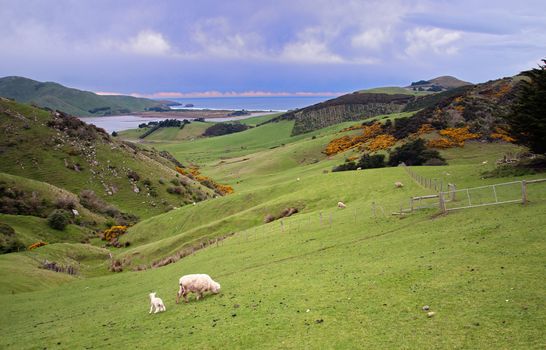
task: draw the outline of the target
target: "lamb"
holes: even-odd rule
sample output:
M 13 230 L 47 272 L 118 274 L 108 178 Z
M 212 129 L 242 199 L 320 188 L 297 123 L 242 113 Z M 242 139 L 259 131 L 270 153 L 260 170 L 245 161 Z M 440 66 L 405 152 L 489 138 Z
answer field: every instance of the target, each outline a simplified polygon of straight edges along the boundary
M 219 283 L 215 282 L 209 275 L 205 274 L 189 274 L 181 277 L 179 281 L 179 285 L 180 287 L 176 299 L 177 305 L 181 296 L 183 296 L 186 304 L 188 301 L 187 295 L 191 292 L 197 293 L 196 301 L 203 297 L 203 293 L 209 291 L 215 294 L 219 293 L 221 287 Z
M 150 309 L 149 313 L 150 315 L 155 308 L 155 313 L 166 311 L 166 308 L 161 298 L 156 297 L 156 292 L 153 292 L 149 294 L 151 306 Z
M 402 183 L 398 181 L 399 182 L 395 182 L 394 184 L 396 188 L 402 188 L 404 186 L 403 183 Z
M 346 205 L 342 202 L 338 202 L 338 205 L 337 203 L 338 208 L 342 209 L 346 208 Z

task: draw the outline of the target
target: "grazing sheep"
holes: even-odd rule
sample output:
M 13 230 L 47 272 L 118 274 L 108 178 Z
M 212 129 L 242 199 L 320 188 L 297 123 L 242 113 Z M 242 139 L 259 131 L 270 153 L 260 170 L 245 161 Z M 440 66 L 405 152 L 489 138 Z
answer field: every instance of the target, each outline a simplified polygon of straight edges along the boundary
M 341 209 L 347 208 L 346 207 L 346 205 L 342 202 L 338 202 L 337 207 Z
M 403 183 L 402 183 L 398 181 L 399 182 L 395 182 L 394 184 L 396 188 L 402 188 L 404 186 Z
M 166 311 L 166 308 L 161 298 L 156 297 L 156 292 L 153 292 L 149 294 L 150 300 L 151 305 L 149 313 L 150 313 L 150 315 L 155 308 L 155 313 Z
M 177 294 L 176 303 L 178 304 L 181 296 L 183 296 L 186 303 L 188 302 L 187 295 L 191 292 L 197 293 L 196 299 L 199 300 L 203 295 L 203 293 L 209 291 L 215 294 L 219 293 L 221 287 L 219 283 L 215 282 L 209 275 L 205 274 L 189 274 L 181 277 L 179 281 L 179 290 Z
M 486 160 L 484 161 L 480 164 L 484 165 L 488 164 L 488 161 Z

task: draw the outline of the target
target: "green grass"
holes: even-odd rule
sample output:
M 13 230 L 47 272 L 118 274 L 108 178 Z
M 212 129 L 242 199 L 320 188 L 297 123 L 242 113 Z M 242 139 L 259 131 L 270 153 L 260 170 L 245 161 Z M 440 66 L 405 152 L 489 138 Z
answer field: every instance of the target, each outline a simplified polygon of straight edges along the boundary
M 423 91 L 415 91 L 411 89 L 408 89 L 400 87 L 381 87 L 377 88 L 374 88 L 357 91 L 360 93 L 373 93 L 396 94 L 400 94 L 411 95 L 420 96 L 427 95 L 431 94 L 431 92 Z
M 239 121 L 241 124 L 245 124 L 251 126 L 257 126 L 257 125 L 265 122 L 278 116 L 284 114 L 282 113 L 271 113 L 273 114 L 269 114 L 258 116 L 243 119 Z
M 0 221 L 9 225 L 15 230 L 18 237 L 26 246 L 30 245 L 38 241 L 44 241 L 49 243 L 62 242 L 79 242 L 92 234 L 92 231 L 76 225 L 71 224 L 61 231 L 50 228 L 47 223 L 47 219 L 44 219 L 32 216 L 16 215 L 0 214 Z
M 66 276 L 47 276 L 33 284 L 26 274 L 5 273 L 0 284 L 0 304 L 5 316 L 0 321 L 0 348 L 7 348 L 180 348 L 181 341 L 197 348 L 337 348 L 406 349 L 443 348 L 537 349 L 544 347 L 545 312 L 544 257 L 546 242 L 542 228 L 546 223 L 546 186 L 533 188 L 536 196 L 527 206 L 512 204 L 458 211 L 439 216 L 434 208 L 402 217 L 390 215 L 406 205 L 410 196 L 432 193 L 411 180 L 402 167 L 335 173 L 323 173 L 344 160 L 345 153 L 328 158 L 320 153 L 326 143 L 352 122 L 290 138 L 292 121 L 268 124 L 236 134 L 187 142 L 154 144 L 154 148 L 166 148 L 184 162 L 192 161 L 200 165 L 203 174 L 233 185 L 236 193 L 151 217 L 133 226 L 121 240 L 131 242 L 130 247 L 111 251 L 128 265 L 124 273 L 88 278 L 105 272 L 108 262 L 102 249 L 91 255 L 82 278 L 58 281 Z M 442 151 L 450 166 L 413 168 L 419 174 L 453 181 L 460 189 L 521 178 L 481 179 L 481 171 L 491 168 L 504 152 L 517 150 L 513 145 L 469 143 L 464 147 Z M 185 305 L 173 304 L 179 276 L 190 273 L 208 273 L 222 285 L 222 292 Z M 164 267 L 140 272 L 126 272 L 132 268 L 158 260 L 203 240 L 232 233 L 236 235 Z M 30 254 L 52 254 L 56 244 L 28 252 L 0 256 L 1 271 L 18 266 L 31 274 Z M 167 313 L 148 315 L 148 293 L 155 290 L 166 303 Z M 286 207 L 297 206 L 301 212 L 282 221 L 263 224 L 265 214 L 277 214 Z M 437 315 L 429 319 L 420 308 L 428 304 Z M 338 200 L 347 204 L 347 210 L 336 209 Z M 394 187 L 395 180 L 404 182 L 402 190 Z
M 0 255 L 0 279 L 5 282 L 0 284 L 0 294 L 10 294 L 43 290 L 85 277 L 101 276 L 106 273 L 109 261 L 108 250 L 83 244 L 63 243 L 57 243 L 48 245 L 29 251 Z M 74 276 L 64 273 L 60 273 L 40 268 L 41 263 L 46 260 L 57 263 L 62 266 L 72 266 L 78 271 L 78 275 Z
M 315 224 L 300 232 L 285 234 L 264 234 L 247 242 L 243 236 L 227 241 L 225 245 L 204 250 L 175 264 L 156 270 L 76 281 L 51 290 L 4 296 L 0 302 L 6 316 L 2 321 L 2 347 L 52 347 L 58 344 L 62 347 L 147 347 L 179 348 L 181 338 L 198 348 L 303 348 L 425 348 L 432 343 L 439 348 L 540 348 L 543 344 L 544 315 L 543 254 L 545 243 L 542 233 L 526 228 L 544 224 L 538 214 L 546 209 L 543 205 L 526 208 L 511 206 L 483 209 L 431 219 L 426 215 L 417 215 L 404 220 L 364 221 L 357 225 L 349 223 L 333 229 Z M 180 274 L 205 270 L 222 284 L 223 293 L 186 305 L 175 305 L 173 301 Z M 147 294 L 154 289 L 167 305 L 167 313 L 149 316 Z M 430 305 L 437 315 L 429 320 L 421 309 L 422 305 Z M 518 218 L 498 223 L 497 215 Z M 32 309 L 32 322 L 28 318 L 28 309 Z
M 77 148 L 67 136 L 45 126 L 50 117 L 48 112 L 13 102 L 0 101 L 1 108 L 29 117 L 25 121 L 5 113 L 0 120 L 0 129 L 8 135 L 0 143 L 4 148 L 0 162 L 0 171 L 12 175 L 47 183 L 78 195 L 84 189 L 92 190 L 106 201 L 116 206 L 122 211 L 131 213 L 143 218 L 150 217 L 166 211 L 172 206 L 181 206 L 196 199 L 167 193 L 168 182 L 177 176 L 173 164 L 158 156 L 139 151 L 135 153 L 133 149 L 119 143 L 96 139 L 89 145 L 80 140 Z M 139 174 L 140 180 L 137 185 L 142 191 L 135 193 L 127 175 L 130 170 Z M 150 196 L 143 183 L 146 179 L 150 180 L 155 188 L 157 196 Z M 212 191 L 193 181 L 191 187 L 208 195 L 212 195 Z M 83 169 L 78 172 L 66 167 L 66 161 L 70 164 L 79 163 Z M 114 188 L 113 195 L 108 195 L 106 190 Z M 18 128 L 18 134 L 11 133 L 12 128 Z M 88 157 L 80 148 L 93 154 Z M 164 179 L 165 184 L 160 184 L 158 179 Z

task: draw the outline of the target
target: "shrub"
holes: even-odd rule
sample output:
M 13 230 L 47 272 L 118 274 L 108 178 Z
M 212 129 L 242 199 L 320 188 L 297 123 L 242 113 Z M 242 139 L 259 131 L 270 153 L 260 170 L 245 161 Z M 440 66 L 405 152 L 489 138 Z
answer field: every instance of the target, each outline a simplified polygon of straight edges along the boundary
M 417 140 L 407 143 L 401 146 L 390 152 L 389 160 L 388 164 L 392 166 L 397 166 L 398 164 L 403 162 L 407 165 L 421 165 L 430 159 L 435 158 L 441 160 L 445 160 L 439 153 L 438 151 L 434 150 L 427 149 L 425 145 L 425 141 L 422 139 L 417 139 Z
M 203 136 L 219 136 L 228 134 L 235 133 L 247 130 L 250 127 L 246 125 L 238 123 L 217 123 L 207 128 L 203 134 Z
M 117 240 L 121 235 L 125 234 L 128 228 L 127 226 L 123 225 L 115 225 L 103 231 L 100 235 L 101 239 L 106 241 L 110 241 Z
M 356 170 L 357 168 L 357 167 L 356 163 L 352 161 L 349 161 L 345 163 L 334 167 L 332 170 L 332 172 L 336 172 L 352 170 Z
M 16 237 L 15 231 L 12 227 L 4 223 L 0 223 L 0 254 L 2 254 L 24 250 L 26 249 L 25 245 Z
M 28 247 L 28 250 L 32 250 L 42 246 L 44 246 L 48 244 L 47 242 L 39 241 L 34 243 Z
M 59 209 L 71 210 L 76 208 L 76 201 L 72 198 L 66 196 L 64 197 L 59 197 L 55 202 L 55 206 L 58 210 Z
M 388 149 L 393 146 L 396 142 L 396 140 L 392 135 L 382 134 L 381 134 L 372 139 L 366 147 L 367 150 L 371 152 L 375 152 L 375 151 Z
M 69 223 L 69 214 L 66 210 L 60 209 L 56 209 L 48 216 L 47 221 L 49 226 L 54 229 L 59 230 L 64 230 L 65 228 Z
M 90 190 L 82 190 L 79 196 L 81 205 L 94 212 L 102 214 L 106 214 L 113 217 L 120 211 L 111 205 L 107 203 L 96 195 L 94 191 Z
M 364 154 L 359 161 L 357 165 L 357 166 L 363 168 L 361 169 L 377 168 L 381 168 L 386 166 L 385 159 L 385 155 L 381 154 L 372 155 L 366 154 Z

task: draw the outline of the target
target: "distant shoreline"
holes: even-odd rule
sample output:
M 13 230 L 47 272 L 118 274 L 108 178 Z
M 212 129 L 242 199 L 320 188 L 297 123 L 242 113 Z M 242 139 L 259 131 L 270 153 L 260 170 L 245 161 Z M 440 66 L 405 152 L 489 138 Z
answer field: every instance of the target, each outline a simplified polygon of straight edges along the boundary
M 189 118 L 193 119 L 200 118 L 210 119 L 223 118 L 232 118 L 236 120 L 278 113 L 283 113 L 286 111 L 248 111 L 248 115 L 235 116 L 229 115 L 235 111 L 231 110 L 198 109 L 197 109 L 179 109 L 181 110 L 176 110 L 161 112 L 152 111 L 117 114 L 98 116 L 78 116 L 78 118 L 86 119 L 87 118 L 104 118 L 126 116 L 131 116 L 143 118 L 152 118 L 175 119 L 184 119 Z

